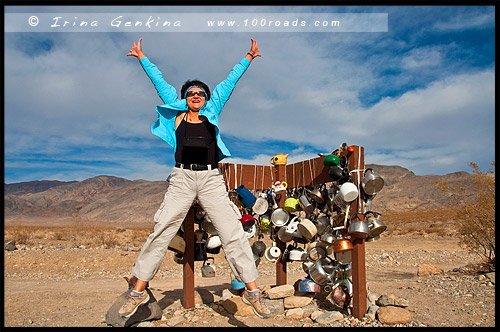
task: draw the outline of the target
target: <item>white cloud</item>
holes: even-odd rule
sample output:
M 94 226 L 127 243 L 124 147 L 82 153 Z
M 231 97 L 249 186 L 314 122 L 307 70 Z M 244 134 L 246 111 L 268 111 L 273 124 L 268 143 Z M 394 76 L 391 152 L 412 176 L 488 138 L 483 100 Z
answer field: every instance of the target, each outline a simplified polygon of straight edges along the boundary
M 154 152 L 157 146 L 167 145 L 150 133 L 150 127 L 156 118 L 155 106 L 162 103 L 136 59 L 125 56 L 134 41 L 142 36 L 144 52 L 162 71 L 166 80 L 178 89 L 186 79 L 200 78 L 213 89 L 250 48 L 250 37 L 258 40 L 262 57 L 255 60 L 238 84 L 221 117 L 222 135 L 238 138 L 263 146 L 270 140 L 300 147 L 290 153 L 289 163 L 317 157 L 316 152 L 331 152 L 343 142 L 365 146 L 366 162 L 408 166 L 412 171 L 424 173 L 461 169 L 469 161 L 480 159 L 488 165 L 494 158 L 494 70 L 487 66 L 461 66 L 469 60 L 453 59 L 452 63 L 447 56 L 462 48 L 459 40 L 450 44 L 427 44 L 418 39 L 431 30 L 454 30 L 467 19 L 476 28 L 491 25 L 494 18 L 490 11 L 475 10 L 476 15 L 466 15 L 462 9 L 455 19 L 441 18 L 431 29 L 408 32 L 408 36 L 384 34 L 249 34 L 245 33 L 147 34 L 65 33 L 36 35 L 41 39 L 54 41 L 51 50 L 32 56 L 27 52 L 36 40 L 13 34 L 5 36 L 5 158 L 33 153 L 48 154 L 48 159 L 69 158 L 70 151 L 81 151 L 72 159 L 113 163 L 122 160 L 125 166 L 105 169 L 127 177 L 149 178 L 170 170 L 158 157 L 144 160 L 144 153 L 136 160 L 123 155 L 134 149 Z M 258 154 L 247 157 L 237 156 L 224 161 L 268 165 L 271 155 Z M 307 8 L 248 7 L 252 11 L 307 11 Z M 362 94 L 368 90 L 378 102 L 364 103 Z M 400 90 L 415 80 L 419 89 Z M 149 7 L 140 9 L 143 13 L 155 8 Z M 397 90 L 396 96 L 384 93 Z M 478 151 L 473 157 L 466 151 Z M 221 7 L 209 9 L 217 13 Z M 402 54 L 410 44 L 414 47 Z M 389 17 L 397 14 L 396 8 Z M 460 66 L 461 72 L 453 73 Z M 386 76 L 384 70 L 392 71 Z

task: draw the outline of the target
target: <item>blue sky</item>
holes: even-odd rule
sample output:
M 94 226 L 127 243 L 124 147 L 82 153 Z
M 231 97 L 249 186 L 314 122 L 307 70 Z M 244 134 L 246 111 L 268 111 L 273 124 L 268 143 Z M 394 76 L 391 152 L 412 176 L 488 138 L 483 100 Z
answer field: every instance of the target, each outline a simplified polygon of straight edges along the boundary
M 255 60 L 239 82 L 222 114 L 220 122 L 222 137 L 233 155 L 224 162 L 269 165 L 269 159 L 278 152 L 289 154 L 288 163 L 316 157 L 318 152 L 330 153 L 344 143 L 365 146 L 365 163 L 404 166 L 419 175 L 444 174 L 460 171 L 472 171 L 467 162 L 475 162 L 485 171 L 495 159 L 495 68 L 494 7 L 428 6 L 280 7 L 149 7 L 28 7 L 7 6 L 4 13 L 192 13 L 195 9 L 200 13 L 376 13 L 388 13 L 388 32 L 173 32 L 167 33 L 120 30 L 116 32 L 9 32 L 4 35 L 5 74 L 4 181 L 10 183 L 37 180 L 81 180 L 103 174 L 133 179 L 165 180 L 174 164 L 173 150 L 162 140 L 151 134 L 150 127 L 156 119 L 155 105 L 162 104 L 154 88 L 135 58 L 125 56 L 135 40 L 142 36 L 144 52 L 160 69 L 168 82 L 178 89 L 186 79 L 202 79 L 212 88 L 226 77 L 230 70 L 250 49 L 250 37 L 258 41 L 262 57 Z

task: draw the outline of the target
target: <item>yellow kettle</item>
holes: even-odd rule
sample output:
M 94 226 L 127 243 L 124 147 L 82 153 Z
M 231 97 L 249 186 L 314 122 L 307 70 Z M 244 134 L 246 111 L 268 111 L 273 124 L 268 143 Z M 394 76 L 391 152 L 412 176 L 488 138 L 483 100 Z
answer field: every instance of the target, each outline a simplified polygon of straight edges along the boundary
M 284 155 L 283 153 L 279 153 L 270 159 L 270 163 L 274 165 L 286 165 L 287 161 L 287 158 L 289 154 Z

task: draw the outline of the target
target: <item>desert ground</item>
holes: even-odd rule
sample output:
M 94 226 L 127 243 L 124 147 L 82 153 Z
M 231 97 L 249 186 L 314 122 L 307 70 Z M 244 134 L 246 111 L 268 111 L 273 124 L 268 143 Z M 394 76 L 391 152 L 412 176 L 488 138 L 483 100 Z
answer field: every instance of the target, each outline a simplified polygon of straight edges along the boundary
M 129 287 L 123 276 L 129 276 L 130 269 L 152 227 L 148 226 L 132 228 L 95 225 L 79 225 L 68 223 L 65 227 L 45 221 L 32 223 L 19 220 L 6 220 L 3 239 L 16 241 L 17 250 L 4 252 L 4 327 L 107 327 L 104 316 L 113 303 Z M 480 263 L 479 258 L 461 247 L 457 238 L 441 224 L 423 231 L 397 231 L 393 224 L 377 241 L 365 243 L 367 290 L 375 297 L 392 294 L 408 300 L 411 322 L 405 326 L 426 327 L 496 327 L 495 306 L 495 285 L 494 272 L 487 271 Z M 230 288 L 230 271 L 222 250 L 215 258 L 216 278 L 202 278 L 200 270 L 202 262 L 195 262 L 195 287 L 200 290 L 210 291 L 216 297 L 214 302 L 201 304 L 192 309 L 184 309 L 179 301 L 182 295 L 182 266 L 173 261 L 173 252 L 169 251 L 158 273 L 149 285 L 163 312 L 162 319 L 153 321 L 147 326 L 156 327 L 277 327 L 370 326 L 386 326 L 377 321 L 359 320 L 347 315 L 344 320 L 334 325 L 321 325 L 310 318 L 290 319 L 283 313 L 274 315 L 269 319 L 231 315 L 218 303 L 224 290 Z M 276 285 L 275 264 L 262 259 L 257 282 L 260 287 Z M 291 284 L 307 276 L 298 262 L 289 262 L 287 266 L 287 283 Z M 422 264 L 432 264 L 444 272 L 419 277 L 416 272 Z M 263 240 L 268 246 L 271 242 L 268 237 Z M 173 322 L 173 317 L 184 317 Z

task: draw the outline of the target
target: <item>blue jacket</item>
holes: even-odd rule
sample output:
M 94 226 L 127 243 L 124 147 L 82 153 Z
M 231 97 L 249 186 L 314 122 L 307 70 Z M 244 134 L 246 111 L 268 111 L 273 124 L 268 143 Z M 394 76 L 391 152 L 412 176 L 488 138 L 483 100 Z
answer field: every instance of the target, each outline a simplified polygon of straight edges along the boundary
M 188 111 L 186 99 L 179 99 L 175 88 L 166 82 L 157 66 L 150 62 L 149 58 L 145 57 L 139 61 L 143 68 L 153 83 L 159 96 L 165 104 L 155 107 L 159 117 L 153 124 L 151 128 L 152 133 L 165 141 L 176 150 L 175 120 L 179 111 Z M 205 116 L 209 122 L 215 126 L 217 143 L 219 150 L 219 161 L 231 155 L 229 151 L 221 139 L 219 131 L 219 117 L 223 107 L 228 100 L 237 82 L 249 66 L 251 62 L 244 57 L 239 63 L 235 65 L 225 80 L 218 84 L 212 92 L 211 97 L 199 111 L 199 116 Z

